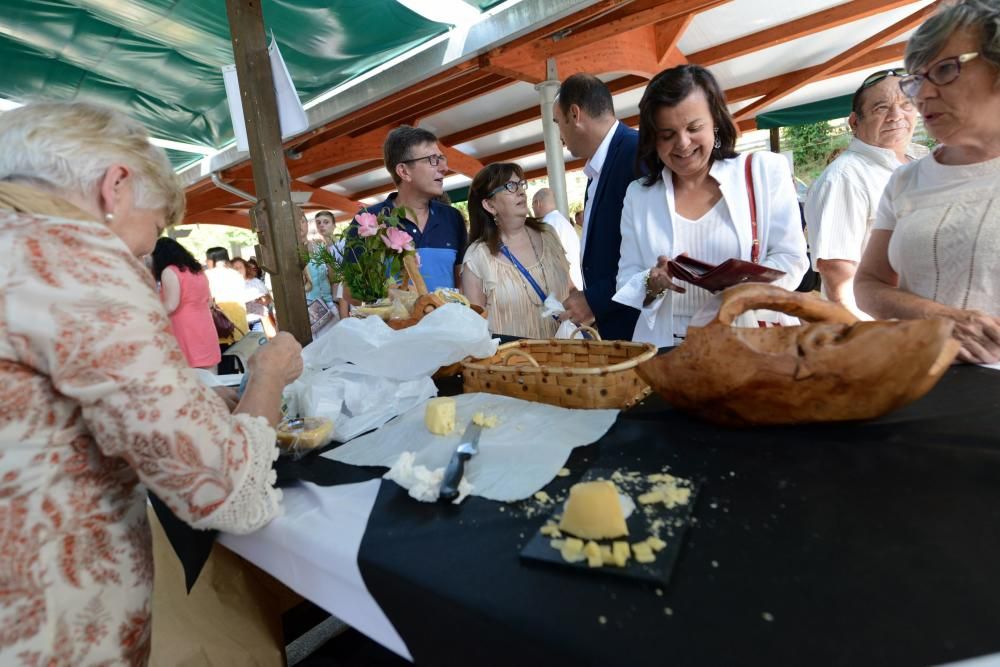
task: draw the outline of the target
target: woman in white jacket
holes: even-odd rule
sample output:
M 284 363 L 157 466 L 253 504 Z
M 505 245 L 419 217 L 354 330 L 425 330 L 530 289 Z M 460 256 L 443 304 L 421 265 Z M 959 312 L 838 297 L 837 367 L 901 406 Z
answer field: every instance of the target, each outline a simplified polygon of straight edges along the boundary
M 615 300 L 641 310 L 632 339 L 662 346 L 676 345 L 684 336 L 693 316 L 707 307 L 714 297 L 702 288 L 674 283 L 667 262 L 681 253 L 714 265 L 733 257 L 760 263 L 786 272 L 775 284 L 794 290 L 808 267 L 805 241 L 791 174 L 784 158 L 771 153 L 754 154 L 748 180 L 746 166 L 749 155 L 739 155 L 733 150 L 738 132 L 726 106 L 725 97 L 711 73 L 696 65 L 684 65 L 660 72 L 650 83 L 641 99 L 638 157 L 649 175 L 633 182 L 627 190 L 621 219 L 622 242 Z M 755 238 L 751 217 L 749 187 L 755 192 L 757 229 Z M 756 326 L 756 319 L 775 319 L 749 314 L 736 324 Z M 760 251 L 754 252 L 755 239 Z

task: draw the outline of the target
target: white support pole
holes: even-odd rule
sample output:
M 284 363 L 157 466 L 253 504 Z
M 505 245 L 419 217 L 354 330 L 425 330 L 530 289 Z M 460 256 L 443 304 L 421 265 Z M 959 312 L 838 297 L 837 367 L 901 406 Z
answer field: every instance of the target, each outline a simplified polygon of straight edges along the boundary
M 556 68 L 556 62 L 554 58 L 549 58 L 546 64 L 547 79 L 534 87 L 540 94 L 541 112 L 549 187 L 553 192 L 557 209 L 570 220 L 565 173 L 565 166 L 563 154 L 563 147 L 558 127 L 553 119 L 553 107 L 560 85 Z

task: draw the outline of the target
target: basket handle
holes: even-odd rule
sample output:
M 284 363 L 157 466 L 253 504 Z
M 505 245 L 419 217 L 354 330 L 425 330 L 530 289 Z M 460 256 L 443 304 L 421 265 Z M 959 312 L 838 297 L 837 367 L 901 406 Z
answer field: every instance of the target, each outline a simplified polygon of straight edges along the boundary
M 539 364 L 529 352 L 519 349 L 510 349 L 501 353 L 500 358 L 500 362 L 508 365 L 511 357 L 520 356 L 526 359 L 530 364 L 536 368 L 540 368 Z
M 420 297 L 429 293 L 425 282 L 420 272 L 415 253 L 408 253 L 403 255 L 403 263 L 408 279 L 403 281 L 403 285 L 407 286 L 409 281 L 412 280 L 417 293 Z
M 825 322 L 851 324 L 857 322 L 857 318 L 845 308 L 839 305 L 802 292 L 791 292 L 772 285 L 756 284 L 731 287 L 723 292 L 722 303 L 716 320 L 725 325 L 731 325 L 736 318 L 748 310 L 761 309 L 773 310 L 797 317 L 808 322 Z
M 601 341 L 602 339 L 598 331 L 592 327 L 585 325 L 580 325 L 570 334 L 569 338 L 572 339 L 580 332 L 585 332 L 591 336 L 593 340 Z

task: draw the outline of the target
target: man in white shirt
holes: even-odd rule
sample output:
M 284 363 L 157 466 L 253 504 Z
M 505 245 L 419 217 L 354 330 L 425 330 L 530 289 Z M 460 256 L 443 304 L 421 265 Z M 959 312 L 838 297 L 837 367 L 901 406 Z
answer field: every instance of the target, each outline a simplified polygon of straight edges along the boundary
M 553 192 L 548 188 L 542 187 L 534 194 L 532 200 L 532 208 L 534 217 L 551 226 L 559 239 L 565 252 L 569 265 L 570 278 L 574 286 L 578 289 L 583 286 L 580 268 L 580 238 L 571 224 L 556 207 Z
M 910 145 L 915 125 L 917 110 L 899 88 L 899 78 L 907 73 L 901 69 L 889 69 L 870 74 L 854 94 L 849 122 L 854 137 L 844 152 L 834 160 L 811 186 L 804 206 L 813 266 L 821 274 L 825 296 L 869 320 L 857 307 L 853 292 L 853 280 L 873 223 L 882 193 L 893 171 L 910 160 L 918 147 Z
M 621 212 L 626 189 L 631 181 L 639 174 L 635 172 L 638 132 L 616 121 L 610 89 L 599 79 L 589 74 L 578 73 L 569 77 L 561 84 L 559 94 L 552 111 L 563 142 L 572 155 L 587 160 L 584 171 L 588 178 L 581 249 L 581 272 L 583 285 L 573 290 L 563 304 L 566 311 L 562 317 L 579 324 L 594 323 L 602 338 L 610 340 L 631 340 L 638 317 L 638 310 L 614 301 L 621 244 Z

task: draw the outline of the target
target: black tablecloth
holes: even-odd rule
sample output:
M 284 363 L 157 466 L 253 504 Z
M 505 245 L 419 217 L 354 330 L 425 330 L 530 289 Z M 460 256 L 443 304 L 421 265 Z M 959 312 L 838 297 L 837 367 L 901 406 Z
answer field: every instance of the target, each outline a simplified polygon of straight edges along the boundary
M 548 490 L 566 489 L 590 466 L 652 472 L 667 464 L 676 475 L 703 480 L 692 525 L 668 586 L 662 587 L 521 562 L 518 552 L 546 516 L 526 517 L 528 503 L 507 505 L 472 497 L 458 507 L 416 503 L 397 485 L 383 482 L 358 559 L 366 585 L 408 645 L 418 665 L 728 665 L 745 664 L 928 665 L 1000 651 L 1000 433 L 1000 372 L 968 366 L 952 368 L 927 397 L 882 419 L 868 423 L 737 430 L 719 428 L 685 416 L 654 397 L 625 414 L 597 445 L 576 449 L 568 463 L 573 475 L 553 481 Z

